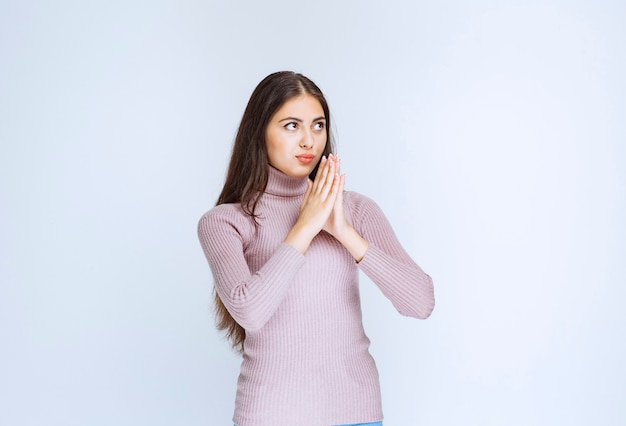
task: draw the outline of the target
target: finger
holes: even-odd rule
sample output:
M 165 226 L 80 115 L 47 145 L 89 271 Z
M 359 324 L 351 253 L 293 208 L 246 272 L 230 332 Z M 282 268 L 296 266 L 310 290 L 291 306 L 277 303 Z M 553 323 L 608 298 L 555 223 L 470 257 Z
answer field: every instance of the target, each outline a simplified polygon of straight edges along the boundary
M 336 175 L 337 157 L 331 154 L 328 160 L 328 166 L 325 172 L 324 180 L 321 184 L 323 185 L 320 188 L 320 195 L 327 197 L 332 190 L 332 189 Z
M 326 198 L 330 190 L 332 184 L 334 164 L 334 156 L 330 154 L 321 168 L 318 172 L 319 179 L 320 180 L 316 179 L 316 184 L 314 188 L 314 193 L 318 196 L 323 200 Z
M 338 201 L 342 203 L 343 203 L 343 199 L 345 184 L 345 174 L 341 175 L 340 174 L 339 180 L 338 197 Z
M 340 191 L 342 187 L 342 178 L 343 177 L 338 174 L 333 174 L 333 178 L 332 185 L 330 189 L 330 194 L 336 201 L 336 198 L 340 195 Z
M 335 179 L 336 179 L 338 186 L 338 192 L 340 195 L 343 191 L 345 182 L 345 173 L 343 176 L 341 173 L 341 159 L 338 157 L 336 157 Z
M 318 194 L 320 190 L 324 183 L 326 179 L 328 171 L 329 161 L 325 156 L 323 156 L 318 169 L 315 179 L 313 183 L 313 193 Z

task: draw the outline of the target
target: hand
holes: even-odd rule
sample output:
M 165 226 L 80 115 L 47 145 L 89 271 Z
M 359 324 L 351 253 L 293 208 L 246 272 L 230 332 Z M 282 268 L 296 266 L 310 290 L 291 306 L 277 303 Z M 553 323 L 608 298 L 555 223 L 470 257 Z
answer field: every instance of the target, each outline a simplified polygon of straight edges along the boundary
M 322 157 L 315 180 L 316 181 L 310 182 L 300 208 L 300 215 L 298 221 L 309 225 L 311 230 L 316 235 L 326 224 L 334 209 L 339 191 L 338 160 L 336 156 L 330 153 L 329 158 Z
M 324 227 L 328 221 L 334 209 L 339 191 L 340 184 L 340 180 L 337 170 L 337 157 L 331 154 L 328 159 L 323 157 L 321 161 L 314 181 L 310 182 L 301 205 L 299 218 L 296 223 L 287 236 L 284 241 L 292 245 L 302 253 L 306 251 L 312 240 Z
M 329 233 L 341 243 L 348 251 L 352 256 L 356 262 L 360 262 L 363 258 L 369 247 L 369 243 L 360 235 L 356 231 L 347 221 L 344 211 L 344 202 L 343 198 L 345 182 L 345 175 L 340 174 L 340 158 L 334 157 L 336 159 L 335 178 L 339 180 L 338 185 L 338 190 L 332 210 L 323 228 L 323 230 Z
M 332 210 L 323 228 L 323 230 L 332 235 L 339 240 L 349 226 L 344 213 L 344 208 L 343 197 L 345 182 L 345 175 L 340 174 L 341 160 L 337 157 L 332 157 L 335 161 L 335 178 L 339 180 L 338 185 L 338 190 Z

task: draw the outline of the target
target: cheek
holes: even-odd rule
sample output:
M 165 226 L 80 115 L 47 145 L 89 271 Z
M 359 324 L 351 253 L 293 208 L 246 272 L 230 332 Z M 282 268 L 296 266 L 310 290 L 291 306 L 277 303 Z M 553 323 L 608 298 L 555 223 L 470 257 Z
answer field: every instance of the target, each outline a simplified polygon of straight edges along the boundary
M 285 138 L 278 138 L 274 137 L 266 140 L 266 145 L 267 155 L 270 162 L 274 162 L 278 161 L 288 155 L 288 145 L 284 139 Z
M 328 144 L 328 138 L 326 134 L 322 134 L 324 135 L 320 136 L 320 145 L 322 145 L 322 150 L 325 150 Z
M 270 131 L 269 130 L 266 134 L 265 144 L 266 146 L 266 150 L 269 156 L 275 155 L 275 154 L 279 149 L 280 145 L 279 140 L 274 132 Z

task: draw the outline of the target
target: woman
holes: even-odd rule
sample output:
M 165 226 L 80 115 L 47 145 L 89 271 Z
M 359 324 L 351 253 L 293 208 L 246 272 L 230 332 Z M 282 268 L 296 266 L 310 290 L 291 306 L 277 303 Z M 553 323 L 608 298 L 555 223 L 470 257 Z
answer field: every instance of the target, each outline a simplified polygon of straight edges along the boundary
M 198 229 L 199 238 L 213 274 L 218 327 L 226 331 L 234 347 L 243 353 L 233 421 L 239 426 L 279 426 L 382 425 L 382 409 L 378 374 L 362 324 L 357 271 L 362 270 L 382 291 L 402 315 L 426 319 L 434 307 L 433 282 L 401 247 L 383 213 L 373 201 L 357 193 L 344 191 L 345 176 L 340 173 L 341 162 L 333 153 L 328 105 L 320 89 L 308 78 L 292 72 L 279 72 L 267 76 L 255 89 L 245 110 L 235 141 L 226 180 L 216 206 L 201 218 Z

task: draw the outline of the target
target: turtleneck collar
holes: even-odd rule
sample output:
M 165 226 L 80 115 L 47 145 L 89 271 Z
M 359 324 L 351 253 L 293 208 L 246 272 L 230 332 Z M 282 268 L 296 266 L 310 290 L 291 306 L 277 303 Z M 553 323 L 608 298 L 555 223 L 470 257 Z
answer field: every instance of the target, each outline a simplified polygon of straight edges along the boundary
M 299 196 L 305 193 L 307 188 L 308 177 L 302 178 L 294 178 L 287 175 L 272 166 L 269 166 L 268 181 L 265 193 L 278 196 L 288 197 Z

